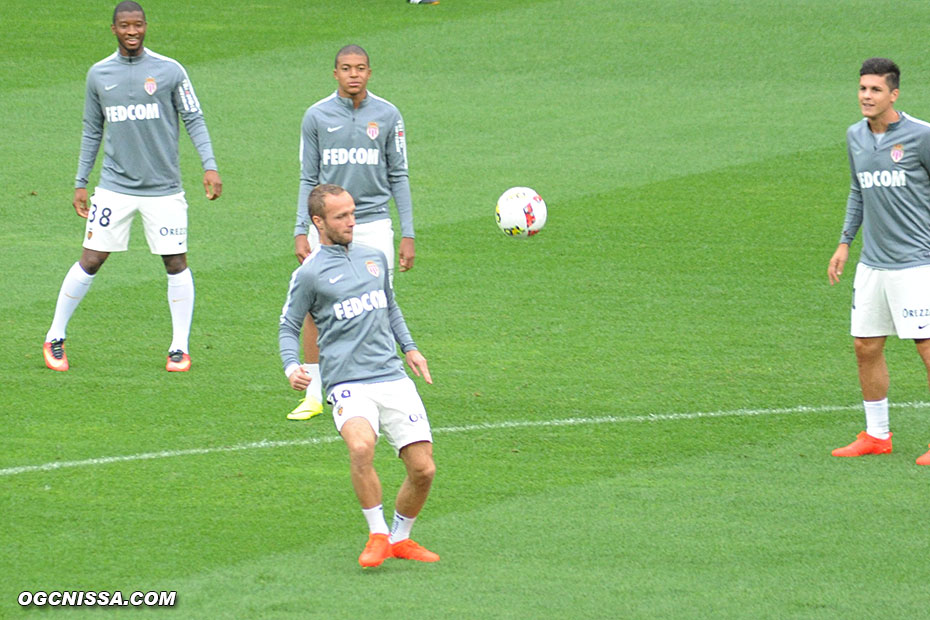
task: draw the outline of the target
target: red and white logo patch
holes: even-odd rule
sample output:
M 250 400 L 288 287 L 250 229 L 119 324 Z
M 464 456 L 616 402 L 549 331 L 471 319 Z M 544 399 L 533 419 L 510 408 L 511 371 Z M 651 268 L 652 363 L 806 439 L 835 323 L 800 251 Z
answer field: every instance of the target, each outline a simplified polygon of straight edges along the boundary
M 380 273 L 380 269 L 378 265 L 373 261 L 366 261 L 366 268 L 370 274 L 374 277 L 379 277 Z
M 890 152 L 891 159 L 896 163 L 900 162 L 903 158 L 904 155 L 903 144 L 895 144 Z
M 369 122 L 367 126 L 367 134 L 370 139 L 374 140 L 378 137 L 379 133 L 379 125 L 375 122 Z
M 147 94 L 151 96 L 155 93 L 157 89 L 157 84 L 153 77 L 148 77 L 145 81 L 144 85 L 144 89 Z

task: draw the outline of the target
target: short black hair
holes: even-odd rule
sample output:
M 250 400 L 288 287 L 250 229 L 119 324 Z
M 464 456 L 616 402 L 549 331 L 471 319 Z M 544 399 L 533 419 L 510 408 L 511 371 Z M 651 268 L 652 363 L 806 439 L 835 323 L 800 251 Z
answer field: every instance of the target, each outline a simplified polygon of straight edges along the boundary
M 117 14 L 120 13 L 141 12 L 143 16 L 143 20 L 145 20 L 145 12 L 140 4 L 131 0 L 125 0 L 116 5 L 113 15 L 113 23 L 116 24 Z
M 862 65 L 859 73 L 860 77 L 866 75 L 878 75 L 883 76 L 890 90 L 895 90 L 899 88 L 900 78 L 900 69 L 891 59 L 877 57 L 865 60 Z
M 334 67 L 338 67 L 340 57 L 351 54 L 356 54 L 364 56 L 368 64 L 370 65 L 370 60 L 368 54 L 361 46 L 352 44 L 342 47 L 336 54 L 334 63 Z

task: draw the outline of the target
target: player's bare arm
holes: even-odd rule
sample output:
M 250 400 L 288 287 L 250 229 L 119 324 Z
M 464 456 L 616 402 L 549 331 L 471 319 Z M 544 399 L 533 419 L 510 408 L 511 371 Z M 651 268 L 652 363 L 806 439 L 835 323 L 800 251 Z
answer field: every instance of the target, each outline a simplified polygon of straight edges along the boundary
M 295 254 L 301 264 L 311 252 L 311 250 L 307 235 L 295 235 Z
M 76 188 L 75 191 L 72 203 L 77 215 L 85 219 L 89 216 L 88 200 L 88 196 L 86 188 Z
M 828 275 L 831 285 L 838 283 L 843 271 L 849 255 L 849 245 L 845 243 L 840 243 L 830 260 L 828 267 Z
M 413 267 L 415 255 L 415 246 L 414 239 L 409 237 L 404 237 L 400 240 L 398 253 L 399 259 L 399 268 L 401 272 L 407 271 Z
M 429 384 L 433 383 L 428 367 L 427 361 L 423 355 L 417 350 L 411 350 L 406 353 L 405 356 L 407 363 L 416 376 L 421 377 Z
M 222 192 L 222 182 L 217 170 L 207 170 L 204 174 L 203 183 L 207 200 L 214 200 L 219 198 Z

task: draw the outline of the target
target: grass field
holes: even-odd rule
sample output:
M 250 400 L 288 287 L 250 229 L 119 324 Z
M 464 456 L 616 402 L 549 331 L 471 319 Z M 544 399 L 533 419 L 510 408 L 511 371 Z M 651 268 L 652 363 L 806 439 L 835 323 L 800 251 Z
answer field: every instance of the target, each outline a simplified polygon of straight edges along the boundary
M 849 442 L 864 426 L 848 324 L 852 268 L 837 287 L 827 285 L 826 266 L 840 234 L 848 185 L 844 130 L 859 118 L 855 95 L 859 63 L 868 56 L 891 56 L 903 67 L 900 109 L 930 119 L 930 63 L 923 44 L 930 5 L 911 1 L 887 10 L 865 1 L 451 0 L 420 8 L 395 0 L 281 0 L 257 4 L 146 2 L 149 48 L 184 62 L 205 110 L 226 191 L 215 204 L 202 198 L 196 151 L 182 136 L 184 180 L 190 204 L 191 266 L 198 289 L 189 374 L 163 372 L 170 331 L 161 261 L 149 254 L 139 227 L 127 253 L 111 257 L 68 327 L 69 373 L 48 372 L 40 352 L 62 278 L 79 254 L 83 224 L 71 209 L 86 69 L 116 48 L 108 25 L 114 2 L 0 0 L 0 187 L 0 259 L 2 264 L 0 387 L 0 617 L 121 617 L 127 613 L 192 618 L 806 618 L 927 616 L 927 476 L 914 462 L 930 440 L 928 382 L 910 342 L 888 342 L 895 453 L 867 459 L 832 459 L 828 450 Z M 282 375 L 277 352 L 277 321 L 294 261 L 292 238 L 299 122 L 307 106 L 333 91 L 332 55 L 349 41 L 364 45 L 372 57 L 371 91 L 395 102 L 406 117 L 417 234 L 417 266 L 394 282 L 408 323 L 430 365 L 435 385 L 418 384 L 435 430 L 438 476 L 413 537 L 443 556 L 435 566 L 391 561 L 364 573 L 355 561 L 367 535 L 348 478 L 347 457 L 327 415 L 301 424 L 284 419 L 297 400 Z M 177 591 L 172 609 L 21 609 L 16 596 L 35 590 Z M 514 184 L 534 187 L 550 205 L 547 227 L 531 241 L 507 239 L 494 226 L 495 198 Z M 389 515 L 403 468 L 382 445 L 377 458 Z

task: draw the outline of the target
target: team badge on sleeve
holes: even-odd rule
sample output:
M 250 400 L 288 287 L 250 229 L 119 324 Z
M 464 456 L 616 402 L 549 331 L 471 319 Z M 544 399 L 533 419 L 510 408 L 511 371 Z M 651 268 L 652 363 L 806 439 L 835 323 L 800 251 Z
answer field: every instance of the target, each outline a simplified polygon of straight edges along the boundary
M 903 144 L 895 144 L 890 152 L 891 159 L 896 163 L 899 163 L 902 159 L 904 155 Z
M 368 271 L 372 276 L 377 278 L 380 274 L 380 270 L 378 265 L 373 261 L 366 261 L 366 267 Z
M 374 140 L 378 137 L 379 133 L 379 127 L 377 123 L 373 121 L 368 123 L 367 128 L 367 134 L 370 139 Z
M 151 96 L 156 92 L 157 88 L 157 83 L 153 77 L 148 77 L 145 81 L 144 85 L 144 89 L 147 94 Z

